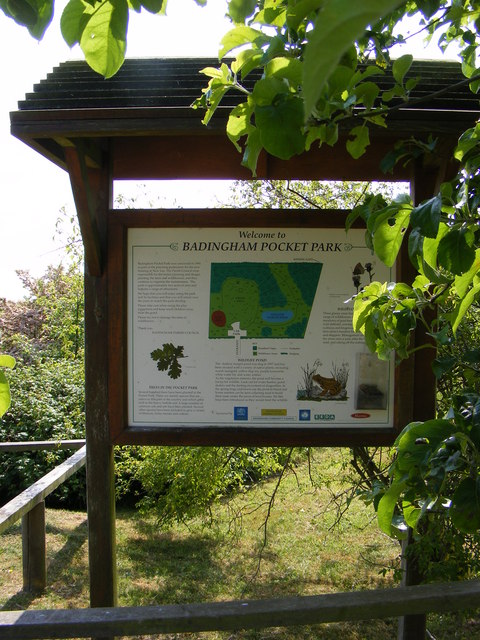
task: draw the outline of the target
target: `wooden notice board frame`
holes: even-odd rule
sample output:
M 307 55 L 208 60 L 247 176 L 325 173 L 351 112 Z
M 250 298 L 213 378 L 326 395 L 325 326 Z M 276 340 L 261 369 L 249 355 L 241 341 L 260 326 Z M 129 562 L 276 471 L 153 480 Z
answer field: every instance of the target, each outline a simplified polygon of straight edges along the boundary
M 287 410 L 273 408 L 274 402 L 265 402 L 265 409 L 257 410 L 258 420 L 235 415 L 234 423 L 223 424 L 218 418 L 207 424 L 204 418 L 197 423 L 191 419 L 152 422 L 132 415 L 130 404 L 134 404 L 137 371 L 132 364 L 136 359 L 136 350 L 132 346 L 136 330 L 129 293 L 136 285 L 136 276 L 131 276 L 129 286 L 129 271 L 134 272 L 129 260 L 129 234 L 152 239 L 153 248 L 180 244 L 180 251 L 202 249 L 215 262 L 216 248 L 237 250 L 230 237 L 248 239 L 263 262 L 268 251 L 272 251 L 272 262 L 301 260 L 305 249 L 320 238 L 327 240 L 322 246 L 323 258 L 329 251 L 342 251 L 350 244 L 344 229 L 347 211 L 291 210 L 184 210 L 112 210 L 109 216 L 108 243 L 108 287 L 109 359 L 108 382 L 110 435 L 112 444 L 242 446 L 324 446 L 389 445 L 409 419 L 412 397 L 408 362 L 390 369 L 392 382 L 388 390 L 388 425 L 374 419 L 381 412 L 362 409 L 354 411 L 344 424 L 328 423 L 335 418 L 335 405 L 341 412 L 347 403 L 327 397 L 337 389 L 326 391 L 320 386 L 316 389 L 318 409 L 301 411 L 304 403 L 300 402 L 303 391 L 297 387 L 296 408 L 298 419 L 307 421 L 293 424 L 286 415 Z M 229 237 L 225 244 L 206 246 L 205 237 Z M 232 402 L 232 411 L 246 411 L 248 415 L 248 401 Z M 399 259 L 391 278 L 401 278 L 402 263 Z M 346 263 L 354 270 L 356 251 L 352 251 Z M 204 329 L 196 340 L 209 343 L 208 331 Z M 320 374 L 328 374 L 331 361 L 326 361 Z M 189 238 L 188 243 L 170 241 L 184 236 Z M 169 380 L 165 371 L 161 375 L 174 388 L 177 382 Z M 166 238 L 167 245 L 158 245 L 158 235 Z M 337 241 L 341 234 L 342 242 L 326 243 L 332 235 Z M 145 366 L 152 367 L 155 363 L 144 357 Z M 147 288 L 144 300 L 149 305 L 150 295 Z M 235 345 L 233 340 L 224 340 L 223 344 Z M 160 342 L 169 342 L 169 338 L 163 337 Z M 175 246 L 175 257 L 180 254 Z M 210 297 L 209 290 L 204 295 Z

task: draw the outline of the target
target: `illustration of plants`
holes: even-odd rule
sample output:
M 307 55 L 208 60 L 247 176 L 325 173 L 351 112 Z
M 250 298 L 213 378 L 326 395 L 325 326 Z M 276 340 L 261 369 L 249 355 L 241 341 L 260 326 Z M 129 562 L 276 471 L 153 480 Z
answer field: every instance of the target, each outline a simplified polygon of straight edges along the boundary
M 344 361 L 341 365 L 335 364 L 337 363 L 332 362 L 332 368 L 329 374 L 341 385 L 342 389 L 345 389 L 347 385 L 349 374 L 349 364 Z
M 297 399 L 310 399 L 313 394 L 313 390 L 314 386 L 313 377 L 317 372 L 318 369 L 322 364 L 320 360 L 316 359 L 312 366 L 307 363 L 305 367 L 301 367 L 302 375 L 302 379 L 303 385 L 298 390 L 297 395 Z
M 167 371 L 168 376 L 175 380 L 180 377 L 182 369 L 179 359 L 185 357 L 183 352 L 184 348 L 183 346 L 175 346 L 171 343 L 163 343 L 162 348 L 158 348 L 151 352 L 151 357 L 157 364 L 157 369 L 160 371 Z
M 363 265 L 359 261 L 355 266 L 352 272 L 352 280 L 357 293 L 357 295 L 362 288 L 363 290 L 362 281 L 362 275 L 367 273 L 368 277 L 369 283 L 371 283 L 374 275 L 373 268 L 373 263 L 368 262 Z

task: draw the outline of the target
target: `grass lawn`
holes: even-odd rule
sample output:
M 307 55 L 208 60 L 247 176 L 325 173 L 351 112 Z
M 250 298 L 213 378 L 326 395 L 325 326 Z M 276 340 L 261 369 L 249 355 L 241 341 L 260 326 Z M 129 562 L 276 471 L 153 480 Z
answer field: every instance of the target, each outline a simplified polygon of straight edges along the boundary
M 302 463 L 281 484 L 268 524 L 266 545 L 264 547 L 264 525 L 269 498 L 275 485 L 275 478 L 213 507 L 213 521 L 206 523 L 197 521 L 161 531 L 153 518 L 140 517 L 136 511 L 118 511 L 117 516 L 117 556 L 119 587 L 119 604 L 123 606 L 265 598 L 292 595 L 306 595 L 374 588 L 387 588 L 393 585 L 391 574 L 383 575 L 382 569 L 395 563 L 398 556 L 398 544 L 380 533 L 373 518 L 371 509 L 357 500 L 337 524 L 337 510 L 331 502 L 331 490 L 341 490 L 342 469 L 339 451 L 319 451 L 322 482 L 315 488 L 311 486 L 307 465 Z M 0 550 L 0 607 L 5 610 L 32 608 L 88 607 L 87 525 L 85 513 L 47 509 L 48 587 L 42 595 L 34 596 L 22 592 L 21 533 L 19 524 L 13 526 L 3 535 Z M 368 622 L 333 624 L 309 627 L 161 636 L 168 639 L 242 640 L 297 640 L 318 638 L 324 640 L 387 640 L 396 638 L 398 621 L 389 619 Z M 480 623 L 478 614 L 471 613 L 464 616 L 429 616 L 428 630 L 436 640 L 480 640 Z

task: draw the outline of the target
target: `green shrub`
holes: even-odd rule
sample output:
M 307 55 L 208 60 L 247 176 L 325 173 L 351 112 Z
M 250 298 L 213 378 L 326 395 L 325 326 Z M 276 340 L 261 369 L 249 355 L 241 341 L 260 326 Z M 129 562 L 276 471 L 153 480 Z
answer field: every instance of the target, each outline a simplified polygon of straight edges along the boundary
M 280 470 L 287 460 L 289 449 L 268 447 L 262 448 L 175 447 L 146 447 L 138 450 L 134 476 L 141 486 L 144 494 L 138 505 L 145 511 L 154 512 L 162 526 L 167 526 L 174 522 L 182 522 L 197 516 L 203 517 L 208 516 L 210 507 L 213 501 L 225 496 L 234 490 L 247 486 Z
M 9 410 L 0 422 L 0 441 L 13 441 L 57 440 L 83 438 L 85 433 L 83 361 L 77 360 L 68 360 L 38 359 L 24 367 L 21 362 L 9 375 L 12 397 L 12 402 Z M 71 455 L 72 451 L 54 450 L 52 451 L 30 451 L 18 453 L 7 452 L 0 454 L 0 500 L 5 503 Z M 49 498 L 49 504 L 72 507 L 85 507 L 85 472 L 80 470 L 66 482 L 61 485 Z

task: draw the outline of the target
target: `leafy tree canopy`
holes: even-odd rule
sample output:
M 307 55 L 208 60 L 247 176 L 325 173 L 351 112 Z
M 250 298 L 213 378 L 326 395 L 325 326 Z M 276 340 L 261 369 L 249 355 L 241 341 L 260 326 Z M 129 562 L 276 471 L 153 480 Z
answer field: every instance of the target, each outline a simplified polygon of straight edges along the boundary
M 457 47 L 466 81 L 474 92 L 479 89 L 480 75 L 477 63 L 480 23 L 480 0 L 287 0 L 232 0 L 225 6 L 233 25 L 220 42 L 219 66 L 203 69 L 209 83 L 194 105 L 204 111 L 204 123 L 208 123 L 224 96 L 234 88 L 246 98 L 230 112 L 226 133 L 242 155 L 242 163 L 254 173 L 261 150 L 286 160 L 309 149 L 313 144 L 337 145 L 340 126 L 349 133 L 346 145 L 353 158 L 360 158 L 368 146 L 372 127 L 388 126 L 388 112 L 402 101 L 407 101 L 416 81 L 407 75 L 413 59 L 409 54 L 390 60 L 392 46 L 406 42 L 401 34 L 403 18 L 415 19 L 427 38 L 437 40 L 441 50 L 453 44 Z M 394 351 L 399 359 L 408 357 L 413 352 L 412 332 L 420 323 L 438 346 L 453 345 L 470 313 L 475 313 L 480 295 L 480 217 L 478 212 L 480 185 L 480 123 L 462 134 L 454 153 L 460 172 L 426 202 L 414 204 L 408 194 L 387 202 L 381 194 L 371 194 L 352 211 L 347 227 L 357 218 L 365 220 L 367 244 L 388 266 L 394 263 L 404 239 L 408 237 L 408 254 L 417 274 L 412 283 L 371 283 L 355 297 L 354 328 L 364 333 L 368 347 L 384 359 Z M 469 387 L 452 399 L 450 411 L 443 418 L 409 426 L 397 442 L 398 458 L 392 470 L 392 486 L 379 503 L 380 526 L 392 534 L 395 517 L 419 530 L 430 512 L 446 510 L 458 529 L 480 528 L 480 442 L 478 438 L 480 407 L 480 356 L 471 346 L 435 363 L 435 372 L 439 377 L 458 367 L 469 367 Z M 109 78 L 121 67 L 125 54 L 129 11 L 166 12 L 166 0 L 69 0 L 61 17 L 62 34 L 69 45 L 79 44 L 92 68 Z M 33 36 L 40 39 L 53 18 L 54 0 L 0 0 L 2 12 L 27 28 Z M 393 148 L 383 168 L 388 169 L 411 158 L 411 148 Z M 395 82 L 392 87 L 384 91 L 375 80 L 388 66 Z M 435 152 L 434 140 L 416 144 L 413 154 Z M 256 70 L 257 79 L 249 89 L 243 80 Z
M 436 38 L 442 50 L 454 43 L 458 48 L 466 77 L 477 81 L 476 62 L 476 47 L 479 18 L 478 0 L 363 0 L 360 4 L 344 0 L 229 0 L 225 9 L 233 25 L 219 43 L 219 67 L 203 69 L 209 83 L 195 105 L 206 110 L 204 122 L 208 122 L 226 93 L 234 88 L 245 94 L 245 101 L 233 109 L 227 125 L 227 135 L 243 154 L 243 163 L 254 172 L 260 150 L 264 150 L 285 160 L 307 149 L 313 144 L 336 144 L 340 124 L 351 132 L 346 146 L 353 157 L 360 157 L 368 146 L 371 127 L 385 126 L 392 100 L 407 100 L 416 80 L 406 76 L 412 61 L 411 55 L 403 55 L 392 63 L 394 86 L 382 91 L 376 81 L 390 62 L 390 50 L 394 45 L 405 43 L 402 22 L 406 17 L 416 22 L 427 38 Z M 129 11 L 145 11 L 155 14 L 165 14 L 168 0 L 69 0 L 62 12 L 60 29 L 68 46 L 80 45 L 89 66 L 106 77 L 114 75 L 122 65 L 126 51 Z M 53 17 L 55 0 L 0 0 L 0 7 L 6 15 L 27 28 L 34 38 L 41 39 Z M 245 87 L 244 80 L 254 70 L 261 71 L 261 76 L 250 90 Z M 232 62 L 226 56 L 236 56 Z
M 2 349 L 24 363 L 29 363 L 38 358 L 46 358 L 83 360 L 84 331 L 83 312 L 83 275 L 76 265 L 65 266 L 61 265 L 49 266 L 43 276 L 35 278 L 25 271 L 16 272 L 28 293 L 21 302 L 0 301 L 0 330 Z

